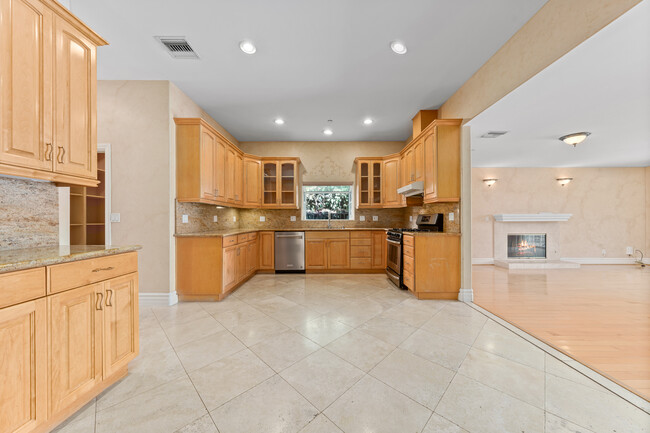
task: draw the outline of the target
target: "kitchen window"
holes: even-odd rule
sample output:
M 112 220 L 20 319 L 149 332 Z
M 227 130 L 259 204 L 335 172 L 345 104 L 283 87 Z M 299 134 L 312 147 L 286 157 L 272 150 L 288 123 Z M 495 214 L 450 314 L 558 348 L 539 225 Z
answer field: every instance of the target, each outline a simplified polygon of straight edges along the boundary
M 352 185 L 346 185 L 306 184 L 302 186 L 303 192 L 302 220 L 328 220 L 328 213 L 331 213 L 331 220 L 350 220 L 354 219 L 353 210 L 351 206 L 352 201 Z

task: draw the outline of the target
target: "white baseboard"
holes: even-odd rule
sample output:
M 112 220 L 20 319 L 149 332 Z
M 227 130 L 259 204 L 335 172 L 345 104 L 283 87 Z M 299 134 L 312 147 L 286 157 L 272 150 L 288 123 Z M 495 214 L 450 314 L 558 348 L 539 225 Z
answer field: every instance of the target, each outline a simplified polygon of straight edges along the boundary
M 142 308 L 147 308 L 163 306 L 168 306 L 175 305 L 178 301 L 178 296 L 176 292 L 171 293 L 139 293 L 139 306 Z
M 595 257 L 593 258 L 561 258 L 560 261 L 572 262 L 585 265 L 616 264 L 618 265 L 627 264 L 635 264 L 635 258 L 611 258 Z M 489 265 L 494 264 L 494 258 L 472 258 L 472 265 Z M 644 258 L 643 261 L 646 264 L 650 264 L 650 258 Z
M 472 258 L 472 264 L 475 265 L 489 265 L 494 264 L 494 259 L 492 258 Z
M 462 287 L 459 291 L 458 300 L 462 302 L 472 302 L 473 300 L 473 289 L 462 289 Z

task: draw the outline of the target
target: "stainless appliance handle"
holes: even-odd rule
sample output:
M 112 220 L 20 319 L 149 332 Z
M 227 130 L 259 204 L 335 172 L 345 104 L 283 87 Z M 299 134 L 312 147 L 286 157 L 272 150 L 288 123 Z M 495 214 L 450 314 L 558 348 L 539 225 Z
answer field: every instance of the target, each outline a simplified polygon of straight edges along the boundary
M 276 235 L 276 238 L 298 238 L 302 239 L 303 235 Z
M 393 239 L 387 239 L 387 242 L 392 244 L 399 245 L 401 246 L 401 242 L 392 240 Z

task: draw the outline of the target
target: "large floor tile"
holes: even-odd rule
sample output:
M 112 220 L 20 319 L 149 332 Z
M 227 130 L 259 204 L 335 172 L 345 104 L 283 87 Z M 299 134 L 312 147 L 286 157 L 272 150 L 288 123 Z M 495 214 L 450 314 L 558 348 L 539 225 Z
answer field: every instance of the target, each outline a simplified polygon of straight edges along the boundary
M 353 329 L 350 326 L 326 316 L 322 316 L 295 328 L 297 331 L 306 337 L 320 345 L 323 346 L 338 338 Z
M 547 373 L 546 378 L 546 410 L 551 413 L 572 423 L 590 430 L 596 433 L 645 433 L 650 432 L 650 415 L 631 405 L 612 393 L 601 392 L 589 387 Z
M 280 373 L 283 378 L 318 409 L 323 410 L 359 380 L 365 373 L 325 349 L 321 349 L 290 367 Z
M 275 296 L 266 298 L 259 300 L 248 301 L 252 306 L 264 313 L 270 315 L 289 308 L 294 307 L 298 304 L 280 296 Z
M 96 419 L 95 420 L 96 408 L 96 402 L 94 398 L 92 401 L 87 404 L 55 429 L 51 433 L 85 433 L 94 432 Z
M 357 327 L 385 311 L 382 305 L 373 301 L 366 299 L 364 299 L 362 303 L 353 303 L 335 311 L 328 313 L 327 317 L 337 320 L 351 327 Z
M 159 326 L 151 327 L 140 330 L 139 335 L 140 354 L 145 355 L 166 350 L 171 350 L 172 346 L 164 330 Z
M 545 433 L 593 433 L 592 431 L 582 427 L 576 425 L 568 421 L 549 413 L 546 413 L 546 428 Z
M 244 345 L 228 331 L 224 330 L 190 342 L 180 346 L 176 350 L 178 356 L 183 365 L 188 372 L 198 369 L 227 356 L 245 349 Z
M 166 325 L 162 325 L 172 345 L 176 347 L 200 338 L 225 330 L 225 328 L 210 315 L 206 315 L 206 316 L 190 321 L 179 323 L 170 323 Z
M 546 354 L 545 363 L 546 372 L 555 376 L 563 378 L 574 382 L 601 392 L 609 393 L 609 391 L 601 385 L 588 377 L 582 374 L 568 365 L 549 354 Z
M 396 346 L 398 345 L 408 338 L 416 329 L 416 328 L 401 322 L 387 318 L 381 317 L 375 317 L 357 328 L 366 333 L 390 344 Z
M 480 349 L 540 370 L 544 370 L 544 362 L 545 352 L 501 325 L 492 320 L 488 320 L 472 346 Z
M 244 321 L 235 326 L 230 331 L 247 346 L 252 346 L 273 336 L 279 334 L 288 330 L 289 328 L 283 324 L 272 318 L 267 316 L 261 316 L 250 320 Z
M 231 355 L 189 374 L 208 410 L 213 410 L 274 375 L 274 371 L 265 364 L 248 349 Z
M 469 352 L 458 371 L 459 373 L 544 410 L 545 392 L 545 373 L 540 370 L 514 362 L 494 354 L 473 348 Z
M 324 414 L 346 433 L 363 433 L 370 432 L 393 433 L 420 432 L 424 427 L 431 414 L 431 411 L 374 378 L 370 376 L 366 376 L 325 410 Z
M 435 413 L 431 417 L 425 428 L 421 433 L 469 433 L 464 429 L 446 419 Z
M 304 325 L 304 324 L 321 316 L 323 314 L 298 304 L 294 304 L 293 306 L 270 313 L 271 317 L 292 328 Z
M 507 432 L 544 433 L 544 411 L 457 373 L 435 411 L 448 420 L 473 433 L 502 433 Z
M 394 350 L 394 346 L 358 330 L 353 330 L 327 345 L 326 348 L 340 357 L 366 372 L 368 371 L 387 356 L 390 352 Z
M 399 347 L 403 349 L 450 369 L 455 370 L 459 368 L 470 348 L 470 346 L 461 343 L 455 340 L 421 330 L 417 330 L 405 341 Z
M 406 395 L 422 405 L 434 410 L 454 376 L 455 372 L 401 349 L 397 349 L 370 371 L 371 375 Z
M 160 322 L 160 324 L 164 326 L 170 323 L 179 324 L 184 322 L 196 320 L 208 316 L 208 314 L 199 303 L 182 302 L 175 305 L 166 307 L 156 307 L 152 308 L 152 311 Z
M 240 302 L 232 306 L 231 308 L 213 312 L 211 313 L 213 317 L 227 329 L 230 330 L 239 325 L 245 322 L 255 319 L 255 318 L 266 317 L 263 313 L 251 306 L 243 302 Z
M 133 398 L 101 411 L 97 411 L 96 433 L 141 433 L 145 432 L 172 433 L 205 414 L 206 410 L 194 387 L 188 378 L 182 378 L 141 394 Z
M 344 433 L 326 417 L 321 413 L 298 433 Z
M 277 372 L 281 371 L 319 349 L 319 345 L 294 331 L 291 330 L 271 337 L 249 348 L 253 352 L 267 364 Z
M 463 314 L 456 314 L 448 312 L 447 309 L 444 309 L 437 314 L 421 326 L 423 330 L 457 340 L 463 344 L 472 345 L 481 331 L 488 318 L 479 314 L 480 317 L 467 316 Z
M 402 303 L 385 311 L 381 315 L 381 317 L 392 319 L 414 327 L 420 327 L 435 314 L 435 312 L 420 308 L 404 303 Z
M 274 433 L 297 433 L 318 415 L 318 410 L 314 407 L 282 379 L 277 375 L 227 403 L 211 413 L 220 433 L 251 433 L 255 432 Z
M 176 433 L 219 433 L 212 419 L 209 414 L 207 414 L 178 430 Z

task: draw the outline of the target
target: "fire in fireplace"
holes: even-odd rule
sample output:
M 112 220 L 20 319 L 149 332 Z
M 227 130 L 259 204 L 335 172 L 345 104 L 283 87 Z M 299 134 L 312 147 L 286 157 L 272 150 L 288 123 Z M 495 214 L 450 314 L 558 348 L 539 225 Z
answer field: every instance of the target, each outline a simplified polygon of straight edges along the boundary
M 507 249 L 508 258 L 546 258 L 546 234 L 508 234 Z

